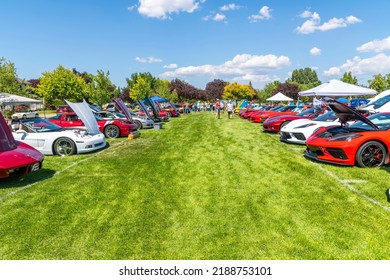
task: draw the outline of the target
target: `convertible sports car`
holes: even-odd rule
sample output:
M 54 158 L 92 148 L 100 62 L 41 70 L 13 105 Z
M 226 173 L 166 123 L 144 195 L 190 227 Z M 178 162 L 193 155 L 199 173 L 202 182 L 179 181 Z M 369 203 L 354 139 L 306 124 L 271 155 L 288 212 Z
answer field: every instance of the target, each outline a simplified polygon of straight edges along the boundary
M 127 121 L 121 120 L 104 120 L 96 116 L 95 115 L 95 120 L 90 122 L 92 126 L 94 121 L 96 123 L 99 129 L 104 134 L 106 138 L 117 138 L 121 136 L 126 136 L 126 137 L 130 134 L 137 136 L 141 133 L 137 130 L 137 125 L 136 125 Z M 66 101 L 72 108 L 75 112 L 60 113 L 55 116 L 48 118 L 49 121 L 60 126 L 65 128 L 74 127 L 83 127 L 87 125 L 83 121 L 79 116 L 81 112 L 77 111 L 71 106 L 73 103 Z M 88 111 L 92 114 L 90 110 Z M 84 101 L 88 105 L 88 104 Z
M 342 165 L 357 165 L 361 167 L 378 167 L 389 163 L 390 133 L 390 113 L 380 113 L 372 115 L 367 118 L 355 110 L 336 101 L 328 101 L 328 105 L 340 119 L 341 125 L 328 127 L 321 127 L 310 136 L 306 142 L 306 147 L 305 156 L 312 159 Z M 358 120 L 356 123 L 348 126 L 347 121 Z
M 15 139 L 21 141 L 30 145 L 46 155 L 51 155 L 68 156 L 74 154 L 91 152 L 105 147 L 106 145 L 105 137 L 99 130 L 95 131 L 88 127 L 85 129 L 65 129 L 46 120 L 41 118 L 33 118 L 35 119 L 20 120 L 19 124 L 10 125 Z
M 263 130 L 269 132 L 279 132 L 282 127 L 286 125 L 290 122 L 294 120 L 303 119 L 312 119 L 324 113 L 324 108 L 317 107 L 313 107 L 311 108 L 303 111 L 295 115 L 280 115 L 271 117 L 265 120 L 263 124 Z
M 0 112 L 0 178 L 4 178 L 13 177 L 31 172 L 37 171 L 42 167 L 42 163 L 44 159 L 44 155 L 29 145 L 19 141 L 15 141 L 12 134 L 3 117 Z
M 306 143 L 306 139 L 310 137 L 317 128 L 325 126 L 331 126 L 340 125 L 339 121 L 337 117 L 333 111 L 330 111 L 326 113 L 315 118 L 311 120 L 306 119 L 302 119 L 294 120 L 284 126 L 280 130 L 280 141 L 288 143 L 300 144 L 305 145 Z

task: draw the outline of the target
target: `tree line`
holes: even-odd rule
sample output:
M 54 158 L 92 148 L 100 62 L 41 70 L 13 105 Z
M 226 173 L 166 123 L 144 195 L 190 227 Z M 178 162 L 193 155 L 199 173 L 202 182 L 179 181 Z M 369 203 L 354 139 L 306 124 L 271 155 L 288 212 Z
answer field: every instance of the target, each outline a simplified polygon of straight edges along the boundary
M 247 99 L 262 102 L 276 93 L 281 92 L 287 96 L 297 100 L 298 92 L 312 88 L 321 84 L 316 71 L 310 68 L 295 69 L 290 78 L 283 82 L 275 81 L 266 84 L 263 89 L 254 89 L 250 81 L 248 84 L 231 83 L 217 78 L 206 84 L 205 89 L 200 89 L 180 79 L 176 79 L 169 81 L 155 77 L 149 72 L 131 74 L 126 80 L 126 86 L 121 88 L 112 83 L 109 76 L 110 71 L 97 70 L 96 74 L 78 71 L 74 68 L 68 69 L 61 65 L 51 72 L 45 72 L 37 79 L 25 80 L 18 78 L 15 64 L 0 57 L 0 92 L 15 94 L 35 98 L 44 99 L 46 107 L 55 107 L 64 103 L 64 99 L 77 102 L 85 98 L 89 103 L 102 105 L 111 102 L 112 97 L 119 97 L 127 102 L 131 102 L 155 95 L 168 99 L 174 102 L 185 102 L 198 100 L 211 101 L 218 99 Z M 368 82 L 368 87 L 381 92 L 390 88 L 390 74 L 376 74 Z M 346 72 L 340 80 L 353 84 L 358 85 L 358 79 L 350 72 Z

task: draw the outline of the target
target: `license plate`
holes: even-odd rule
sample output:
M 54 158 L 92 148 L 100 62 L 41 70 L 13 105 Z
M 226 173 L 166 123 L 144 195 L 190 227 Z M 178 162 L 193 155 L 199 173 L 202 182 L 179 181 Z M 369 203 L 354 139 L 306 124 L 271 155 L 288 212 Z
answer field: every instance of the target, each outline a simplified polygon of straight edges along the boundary
M 39 162 L 34 164 L 31 166 L 31 172 L 39 170 L 40 166 L 40 163 Z

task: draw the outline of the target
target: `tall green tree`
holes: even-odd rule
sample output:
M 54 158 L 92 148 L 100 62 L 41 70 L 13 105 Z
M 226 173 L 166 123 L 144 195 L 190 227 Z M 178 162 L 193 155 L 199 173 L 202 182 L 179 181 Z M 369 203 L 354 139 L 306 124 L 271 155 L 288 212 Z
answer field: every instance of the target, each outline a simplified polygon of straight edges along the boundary
M 381 74 L 377 74 L 373 76 L 373 79 L 369 79 L 368 81 L 369 85 L 369 88 L 373 89 L 380 93 L 386 90 L 390 89 L 390 74 L 387 74 L 383 76 Z
M 170 87 L 170 82 L 171 81 L 158 79 L 157 81 L 157 85 L 155 91 L 156 95 L 160 96 L 173 102 L 177 102 L 178 100 L 178 95 L 176 90 L 171 90 Z
M 293 82 L 295 82 L 299 84 L 316 84 L 315 86 L 319 85 L 321 83 L 318 78 L 316 71 L 308 67 L 307 67 L 303 69 L 297 69 L 293 70 L 291 80 Z
M 343 76 L 340 80 L 346 83 L 352 84 L 354 85 L 358 85 L 358 78 L 357 80 L 356 76 L 352 76 L 352 73 L 350 72 L 345 72 L 343 75 Z
M 151 87 L 151 84 L 142 76 L 138 76 L 136 79 L 135 83 L 133 83 L 130 89 L 130 98 L 133 100 L 140 100 L 146 98 L 144 97 L 149 97 L 152 95 L 153 91 Z
M 71 71 L 60 65 L 52 72 L 44 72 L 41 77 L 37 88 L 37 92 L 40 96 L 45 98 L 45 104 L 48 106 L 56 106 L 64 103 L 64 99 L 72 101 L 80 101 L 87 95 L 88 91 L 88 87 L 85 81 L 82 77 L 78 76 Z
M 97 70 L 97 74 L 92 78 L 93 80 L 93 86 L 90 90 L 92 91 L 89 94 L 89 100 L 91 103 L 95 103 L 99 105 L 102 105 L 111 102 L 111 98 L 112 96 L 117 97 L 118 95 L 116 90 L 116 86 L 112 83 L 109 77 L 109 71 L 105 72 L 102 70 Z
M 22 86 L 20 82 L 18 80 L 16 70 L 14 63 L 13 63 L 4 59 L 6 58 L 0 57 L 0 92 L 8 93 L 13 94 L 21 94 L 23 90 L 22 91 Z

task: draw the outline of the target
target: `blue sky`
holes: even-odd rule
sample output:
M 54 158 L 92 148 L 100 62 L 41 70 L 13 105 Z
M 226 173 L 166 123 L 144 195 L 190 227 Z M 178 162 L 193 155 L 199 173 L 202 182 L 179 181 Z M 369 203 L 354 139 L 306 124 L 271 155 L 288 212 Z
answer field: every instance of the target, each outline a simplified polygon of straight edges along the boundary
M 367 79 L 371 79 L 374 74 L 390 74 L 390 0 L 369 1 L 297 0 L 292 1 L 228 0 L 77 0 L 17 0 L 0 2 L 3 23 L 0 32 L 0 56 L 14 63 L 19 77 L 27 79 L 39 78 L 44 71 L 52 71 L 60 65 L 70 69 L 75 68 L 80 72 L 86 71 L 95 74 L 99 70 L 109 71 L 111 80 L 118 86 L 125 86 L 127 77 L 136 72 L 149 72 L 154 76 L 169 80 L 178 78 L 202 89 L 208 82 L 217 79 L 245 84 L 251 81 L 254 87 L 260 89 L 266 84 L 275 80 L 285 81 L 294 69 L 309 67 L 315 69 L 322 82 L 342 77 L 343 73 L 351 71 L 361 85 L 367 85 Z

